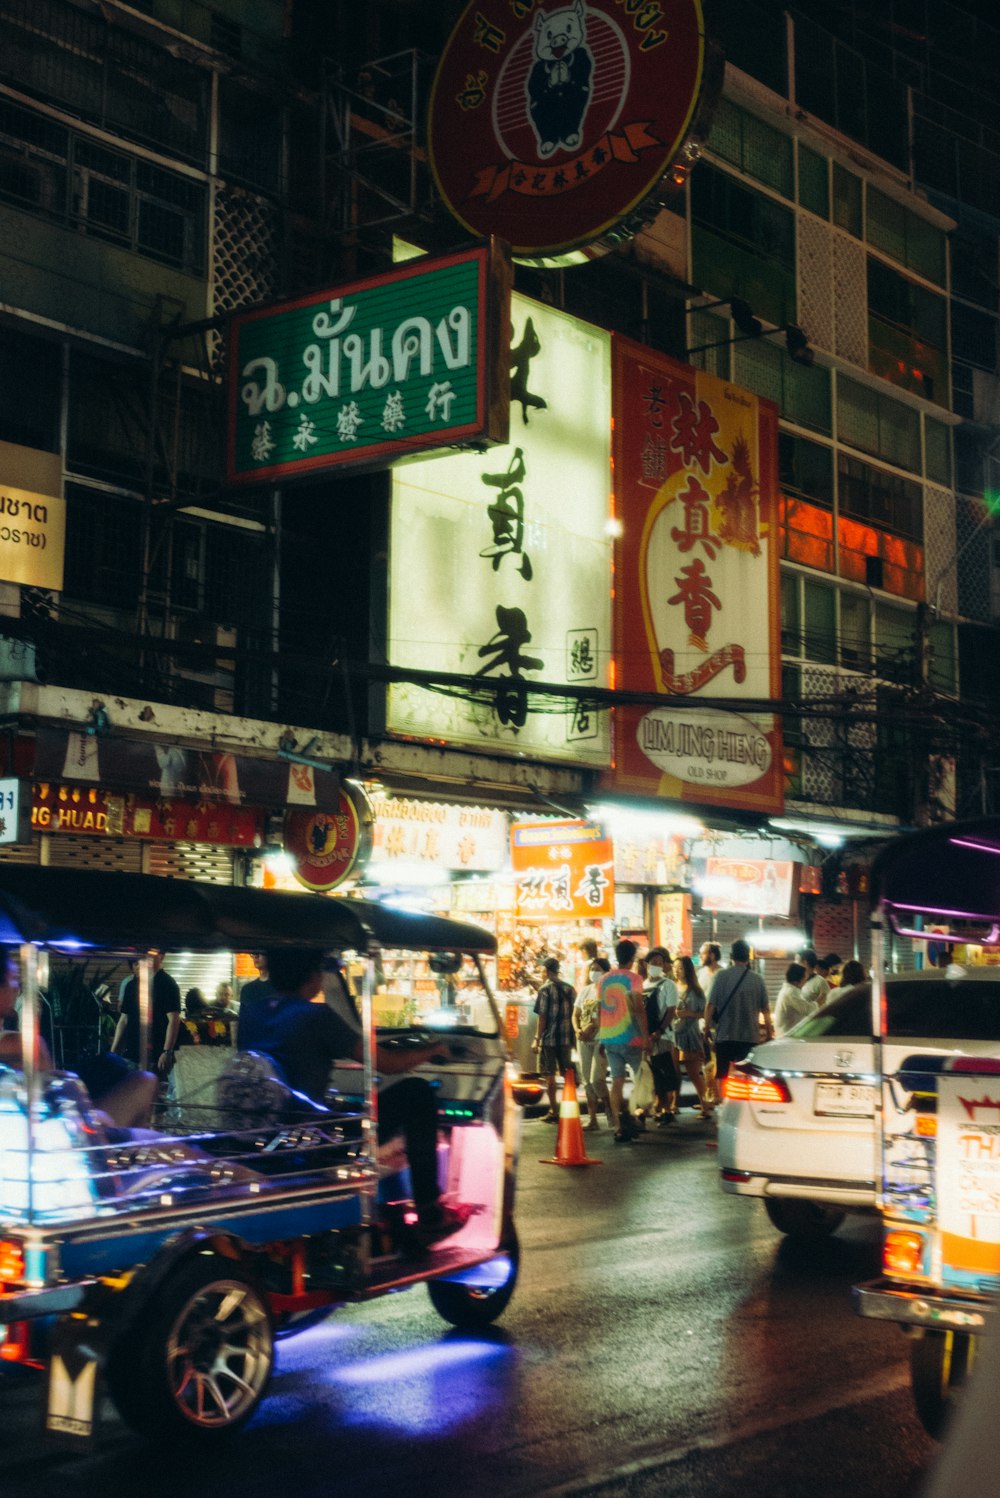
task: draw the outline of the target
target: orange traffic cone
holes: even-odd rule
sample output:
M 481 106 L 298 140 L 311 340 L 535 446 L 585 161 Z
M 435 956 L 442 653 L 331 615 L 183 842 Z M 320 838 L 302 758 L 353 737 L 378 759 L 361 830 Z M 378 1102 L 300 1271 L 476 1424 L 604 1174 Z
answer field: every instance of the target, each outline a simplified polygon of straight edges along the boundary
M 563 1092 L 560 1108 L 556 1156 L 550 1159 L 544 1159 L 539 1163 L 550 1163 L 562 1166 L 585 1166 L 604 1163 L 586 1156 L 579 1103 L 577 1098 L 574 1066 L 568 1066 L 565 1071 Z

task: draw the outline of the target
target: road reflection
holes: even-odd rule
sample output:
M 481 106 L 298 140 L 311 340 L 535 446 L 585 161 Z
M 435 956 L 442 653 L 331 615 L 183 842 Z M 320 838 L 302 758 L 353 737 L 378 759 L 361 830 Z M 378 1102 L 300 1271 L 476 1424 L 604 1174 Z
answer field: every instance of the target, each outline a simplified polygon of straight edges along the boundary
M 333 1404 L 338 1428 L 380 1430 L 417 1438 L 446 1436 L 483 1419 L 501 1420 L 512 1396 L 512 1381 L 520 1356 L 507 1335 L 496 1329 L 474 1334 L 456 1331 L 385 1353 L 371 1349 L 367 1328 L 329 1322 L 281 1344 L 281 1372 L 254 1423 L 258 1428 L 295 1421 L 301 1400 L 315 1399 L 318 1383 L 323 1387 L 323 1402 Z

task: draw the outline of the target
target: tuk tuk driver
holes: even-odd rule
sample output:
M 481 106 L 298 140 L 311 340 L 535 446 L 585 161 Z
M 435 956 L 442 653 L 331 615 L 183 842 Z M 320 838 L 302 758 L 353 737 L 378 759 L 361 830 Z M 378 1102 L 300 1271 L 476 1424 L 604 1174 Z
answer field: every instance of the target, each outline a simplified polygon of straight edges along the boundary
M 363 1060 L 362 1027 L 351 1022 L 349 1006 L 331 1007 L 317 999 L 323 987 L 324 952 L 317 949 L 271 949 L 266 955 L 272 993 L 241 1015 L 238 1048 L 263 1053 L 275 1064 L 288 1086 L 323 1107 L 332 1066 L 337 1059 Z M 412 1076 L 394 1080 L 379 1092 L 378 1135 L 380 1143 L 400 1132 L 404 1134 L 418 1222 L 414 1233 L 425 1246 L 457 1232 L 467 1221 L 468 1211 L 442 1203 L 437 1178 L 437 1113 L 434 1093 L 426 1079 Z M 428 1062 L 448 1059 L 439 1045 L 430 1044 L 398 1050 L 376 1044 L 376 1066 L 381 1077 L 395 1077 Z

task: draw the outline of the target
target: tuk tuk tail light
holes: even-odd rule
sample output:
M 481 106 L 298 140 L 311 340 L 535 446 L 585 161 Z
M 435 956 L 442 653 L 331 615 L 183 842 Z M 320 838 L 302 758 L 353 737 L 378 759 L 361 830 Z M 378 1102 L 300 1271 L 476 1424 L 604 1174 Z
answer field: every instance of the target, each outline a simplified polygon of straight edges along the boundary
M 19 1243 L 9 1240 L 0 1240 L 0 1289 L 9 1284 L 19 1284 L 24 1280 L 26 1272 L 25 1260 L 22 1247 Z
M 894 1229 L 886 1234 L 883 1246 L 883 1268 L 887 1273 L 913 1275 L 922 1272 L 924 1243 L 922 1236 L 913 1232 Z
M 5 1362 L 18 1363 L 27 1361 L 29 1356 L 29 1343 L 28 1322 L 12 1323 L 5 1328 L 0 1327 L 0 1360 Z
M 923 1138 L 937 1138 L 937 1119 L 935 1115 L 927 1114 L 918 1114 L 916 1118 L 916 1136 Z

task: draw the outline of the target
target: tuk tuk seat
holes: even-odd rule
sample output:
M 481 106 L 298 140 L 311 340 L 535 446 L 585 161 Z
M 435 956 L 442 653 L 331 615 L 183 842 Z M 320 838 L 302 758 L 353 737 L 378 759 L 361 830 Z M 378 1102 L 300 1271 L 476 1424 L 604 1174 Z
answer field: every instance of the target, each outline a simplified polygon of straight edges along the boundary
M 216 1097 L 220 1128 L 236 1131 L 242 1128 L 280 1127 L 293 1117 L 296 1122 L 329 1116 L 329 1110 L 289 1086 L 273 1059 L 262 1053 L 250 1050 L 234 1053 L 217 1080 Z

